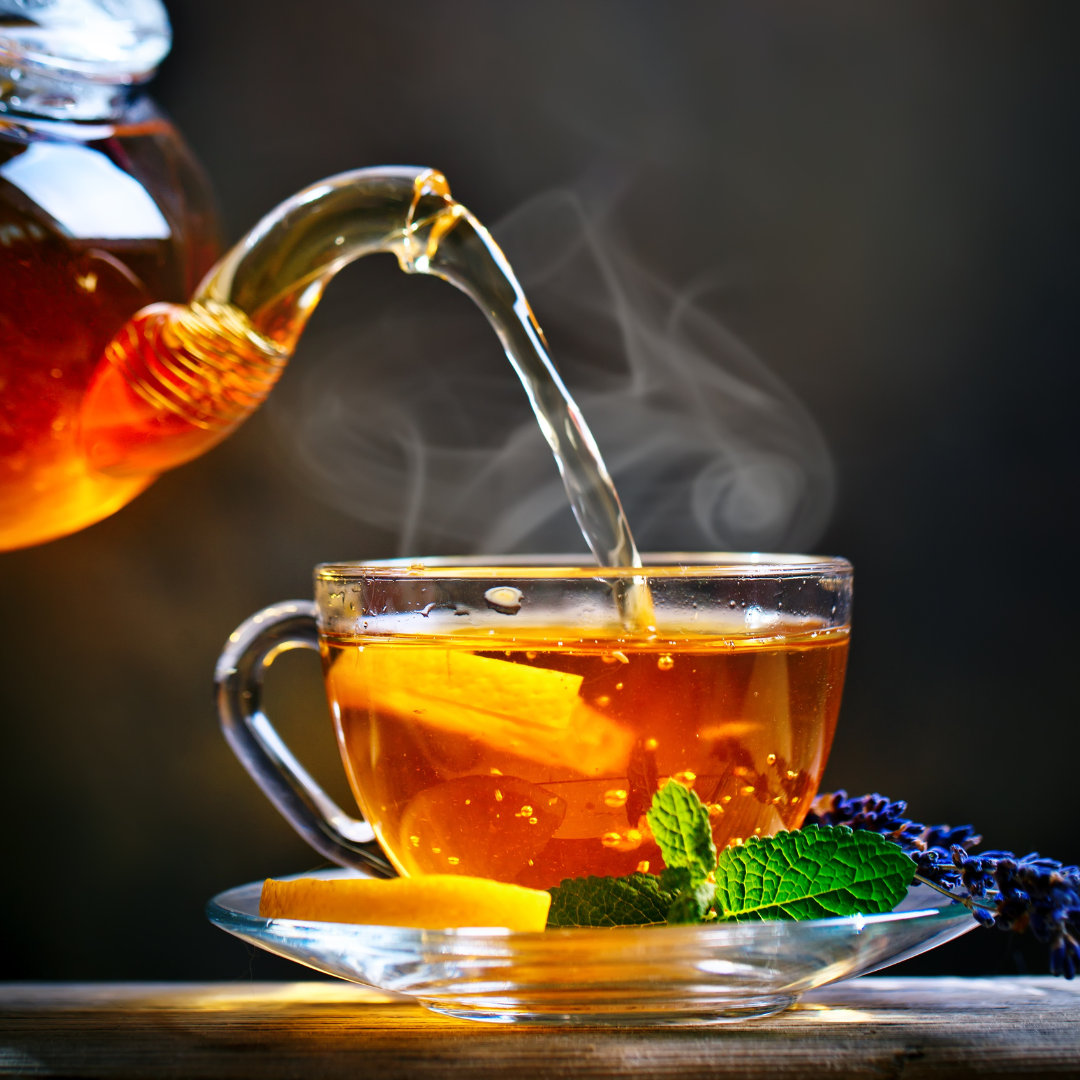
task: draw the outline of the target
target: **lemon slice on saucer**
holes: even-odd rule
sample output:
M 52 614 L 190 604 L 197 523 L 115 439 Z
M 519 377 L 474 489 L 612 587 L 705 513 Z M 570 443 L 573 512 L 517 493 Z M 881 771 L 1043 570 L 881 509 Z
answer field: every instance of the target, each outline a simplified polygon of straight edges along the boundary
M 422 877 L 381 880 L 353 878 L 325 880 L 303 878 L 285 881 L 266 879 L 261 895 L 259 913 L 261 917 L 435 929 L 466 927 L 503 927 L 517 931 L 542 931 L 545 927 L 552 896 L 547 892 L 481 878 L 455 875 L 427 875 Z

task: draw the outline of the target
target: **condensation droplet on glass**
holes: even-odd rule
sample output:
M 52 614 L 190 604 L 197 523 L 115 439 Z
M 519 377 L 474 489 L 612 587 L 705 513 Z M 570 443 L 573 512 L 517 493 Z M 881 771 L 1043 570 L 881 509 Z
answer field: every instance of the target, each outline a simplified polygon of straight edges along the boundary
M 664 654 L 658 658 L 657 665 L 658 669 L 664 671 L 671 670 L 674 666 L 675 662 L 672 656 L 668 654 Z
M 520 611 L 524 597 L 523 591 L 510 586 L 495 586 L 485 591 L 484 596 L 487 605 L 492 609 L 502 614 L 512 615 Z

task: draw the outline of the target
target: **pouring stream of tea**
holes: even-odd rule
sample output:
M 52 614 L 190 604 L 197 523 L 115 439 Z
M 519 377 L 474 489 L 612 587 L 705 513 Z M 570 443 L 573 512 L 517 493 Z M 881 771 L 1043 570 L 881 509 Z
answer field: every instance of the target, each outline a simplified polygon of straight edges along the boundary
M 558 465 L 576 520 L 595 559 L 604 567 L 640 567 L 641 562 L 615 487 L 590 430 L 547 353 L 545 338 L 506 258 L 479 221 L 451 196 L 445 177 L 430 169 L 398 167 L 359 170 L 322 181 L 295 195 L 269 214 L 216 266 L 188 305 L 154 304 L 137 313 L 113 339 L 87 393 L 81 417 L 81 441 L 92 468 L 115 476 L 157 473 L 194 458 L 229 434 L 258 407 L 278 380 L 328 282 L 349 263 L 369 253 L 392 252 L 405 272 L 437 275 L 465 292 L 484 312 L 526 390 L 532 409 Z M 616 583 L 615 596 L 622 624 L 629 629 L 652 623 L 652 604 L 643 578 L 634 576 Z

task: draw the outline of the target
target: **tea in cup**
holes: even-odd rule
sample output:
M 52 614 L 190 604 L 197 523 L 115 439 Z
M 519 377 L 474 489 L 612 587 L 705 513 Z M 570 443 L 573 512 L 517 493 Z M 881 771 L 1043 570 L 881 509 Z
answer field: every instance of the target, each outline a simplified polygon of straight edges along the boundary
M 843 559 L 751 554 L 647 556 L 643 568 L 580 566 L 574 557 L 491 557 L 321 565 L 315 573 L 315 601 L 278 605 L 250 619 L 231 638 L 217 670 L 222 727 L 242 762 L 300 833 L 331 860 L 388 874 L 464 874 L 546 889 L 571 876 L 659 873 L 665 867 L 645 817 L 655 793 L 670 777 L 694 790 L 708 809 L 717 848 L 800 826 L 818 789 L 836 726 L 849 643 L 852 573 Z M 293 758 L 258 707 L 262 669 L 282 650 L 295 647 L 319 648 L 338 746 L 363 822 L 338 808 Z M 628 629 L 616 603 L 629 581 L 649 591 L 651 623 Z

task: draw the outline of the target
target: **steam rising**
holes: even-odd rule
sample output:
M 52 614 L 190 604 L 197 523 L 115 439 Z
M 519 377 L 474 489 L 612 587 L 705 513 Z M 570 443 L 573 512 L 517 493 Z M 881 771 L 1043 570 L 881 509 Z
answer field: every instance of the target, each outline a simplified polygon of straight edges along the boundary
M 597 439 L 641 550 L 808 550 L 820 536 L 833 506 L 834 480 L 829 453 L 811 416 L 750 351 L 688 297 L 674 292 L 641 267 L 603 226 L 589 218 L 575 194 L 556 190 L 530 200 L 492 230 L 528 295 L 560 368 Z M 302 358 L 298 392 L 272 400 L 272 415 L 304 472 L 332 505 L 361 520 L 399 533 L 400 554 L 585 550 L 554 463 L 509 364 L 495 359 L 495 336 L 478 313 L 439 315 L 387 314 L 364 329 L 318 345 Z

